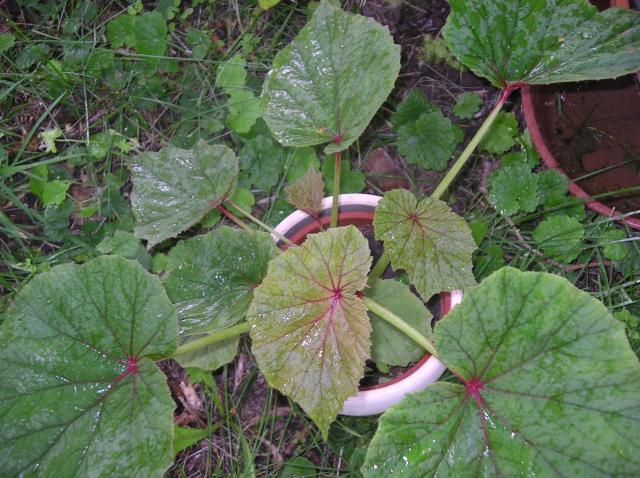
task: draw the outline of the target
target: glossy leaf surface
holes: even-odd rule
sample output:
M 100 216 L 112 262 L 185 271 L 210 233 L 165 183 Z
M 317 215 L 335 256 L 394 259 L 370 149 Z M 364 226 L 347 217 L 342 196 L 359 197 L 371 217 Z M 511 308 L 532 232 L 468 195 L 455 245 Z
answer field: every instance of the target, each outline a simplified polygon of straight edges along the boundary
M 438 292 L 464 288 L 475 284 L 472 269 L 472 254 L 476 247 L 470 230 L 464 219 L 454 213 L 444 202 L 428 198 L 420 201 L 409 191 L 399 189 L 388 192 L 378 204 L 374 220 L 376 239 L 384 241 L 385 250 L 390 255 L 392 268 L 406 270 L 412 283 L 424 300 L 428 300 L 431 296 Z
M 267 272 L 268 263 L 276 254 L 276 247 L 269 234 L 260 232 L 253 233 L 222 226 L 210 233 L 179 242 L 170 252 L 168 272 L 164 280 L 168 295 L 176 307 L 178 313 L 180 342 L 184 343 L 200 337 L 204 334 L 222 330 L 243 319 L 252 301 L 254 288 L 260 284 Z M 183 367 L 195 366 L 208 370 L 213 370 L 233 359 L 237 349 L 238 340 L 234 337 L 206 348 L 176 357 Z
M 443 30 L 443 34 L 451 50 L 461 61 L 478 75 L 487 78 L 494 86 L 502 88 L 512 83 L 543 84 L 611 78 L 640 70 L 640 13 L 629 10 L 610 9 L 600 13 L 586 0 L 557 0 L 549 1 L 527 0 L 518 1 L 506 0 L 481 0 L 470 2 L 463 0 L 450 0 L 451 13 Z
M 200 221 L 208 211 L 214 208 L 227 196 L 233 192 L 238 174 L 238 160 L 230 149 L 222 145 L 209 145 L 200 140 L 192 149 L 188 150 L 171 147 L 166 147 L 157 152 L 146 152 L 134 157 L 132 169 L 133 192 L 131 197 L 132 209 L 137 220 L 137 224 L 134 230 L 136 237 L 147 239 L 149 247 L 175 236 Z
M 262 284 L 255 290 L 254 299 L 248 314 L 251 327 L 252 349 L 257 361 L 269 384 L 297 402 L 313 420 L 326 438 L 329 426 L 343 406 L 345 400 L 356 393 L 359 381 L 363 377 L 365 360 L 369 357 L 371 328 L 365 307 L 355 294 L 365 287 L 371 260 L 367 239 L 353 226 L 346 226 L 309 236 L 302 246 L 289 249 L 270 263 L 268 273 Z
M 0 453 L 0 467 L 7 476 L 22 474 L 33 477 L 38 470 L 48 476 L 162 476 L 172 461 L 172 415 L 175 404 L 170 396 L 165 377 L 150 359 L 170 355 L 176 346 L 176 320 L 174 310 L 159 280 L 136 263 L 119 257 L 103 256 L 81 265 L 65 264 L 37 276 L 16 295 L 15 302 L 5 314 L 0 337 L 0 357 L 3 367 L 0 377 L 0 438 L 3 444 Z
M 394 280 L 377 280 L 366 295 L 400 317 L 406 322 L 427 337 L 431 337 L 431 323 L 432 315 L 419 298 L 411 292 L 409 286 Z M 390 324 L 371 312 L 369 312 L 372 328 L 371 343 L 372 341 L 371 356 L 374 362 L 380 362 L 392 366 L 406 366 L 411 362 L 419 361 L 424 355 L 424 349 L 406 335 Z
M 325 0 L 320 3 L 310 21 L 300 32 L 294 41 L 276 55 L 272 69 L 264 85 L 263 97 L 267 105 L 263 117 L 276 137 L 283 145 L 296 147 L 330 143 L 324 148 L 324 153 L 331 153 L 345 149 L 358 138 L 393 88 L 400 66 L 400 48 L 394 44 L 388 30 L 370 18 L 347 13 Z
M 614 320 L 602 304 L 560 277 L 544 273 L 520 272 L 511 268 L 503 268 L 488 278 L 478 287 L 466 292 L 464 300 L 435 326 L 435 339 L 441 359 L 465 384 L 437 383 L 393 406 L 381 417 L 379 429 L 370 446 L 364 468 L 366 477 L 395 475 L 472 477 L 481 476 L 638 476 L 640 468 L 636 445 L 640 439 L 640 366 L 626 339 L 622 325 Z

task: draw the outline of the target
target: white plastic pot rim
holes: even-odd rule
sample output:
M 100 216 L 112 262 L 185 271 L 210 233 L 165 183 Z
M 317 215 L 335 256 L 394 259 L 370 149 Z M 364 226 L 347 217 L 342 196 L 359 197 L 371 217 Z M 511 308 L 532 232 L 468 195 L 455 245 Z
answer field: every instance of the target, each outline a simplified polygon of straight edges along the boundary
M 420 391 L 440 377 L 446 368 L 437 358 L 430 356 L 423 364 L 386 386 L 384 385 L 368 390 L 361 390 L 354 396 L 347 399 L 340 414 L 356 416 L 366 416 L 381 413 L 394 404 L 400 401 L 406 394 Z M 380 196 L 365 194 L 340 194 L 339 199 L 341 208 L 347 206 L 361 205 L 375 208 L 380 200 Z M 274 229 L 279 233 L 285 235 L 299 223 L 310 218 L 307 213 L 297 210 L 281 221 Z M 462 301 L 463 291 L 457 290 L 451 292 L 451 309 Z M 322 202 L 323 211 L 330 210 L 333 201 L 331 197 L 325 197 Z

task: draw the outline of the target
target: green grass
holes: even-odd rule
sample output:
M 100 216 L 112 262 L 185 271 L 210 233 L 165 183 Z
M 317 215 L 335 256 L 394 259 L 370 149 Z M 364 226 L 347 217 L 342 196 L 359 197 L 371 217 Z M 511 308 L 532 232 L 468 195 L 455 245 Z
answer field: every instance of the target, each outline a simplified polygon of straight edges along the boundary
M 183 1 L 167 24 L 166 51 L 160 55 L 141 54 L 134 48 L 112 47 L 107 36 L 107 24 L 128 9 L 126 2 L 42 2 L 32 1 L 4 3 L 0 8 L 3 29 L 15 36 L 15 45 L 0 56 L 0 311 L 33 275 L 68 261 L 81 262 L 99 254 L 95 246 L 118 230 L 130 232 L 134 224 L 129 203 L 130 184 L 127 160 L 138 151 L 156 150 L 167 143 L 187 148 L 201 138 L 209 142 L 224 142 L 239 151 L 250 136 L 265 133 L 258 127 L 248 135 L 238 135 L 225 126 L 227 96 L 214 85 L 218 66 L 239 51 L 248 59 L 249 80 L 246 87 L 259 94 L 260 84 L 277 50 L 290 41 L 310 14 L 305 2 L 285 2 L 266 13 L 256 9 L 254 1 Z M 244 342 L 238 359 L 213 374 L 209 385 L 195 385 L 204 407 L 192 412 L 208 425 L 220 422 L 224 425 L 207 439 L 179 454 L 170 476 L 280 476 L 291 459 L 305 456 L 314 463 L 309 476 L 358 476 L 357 470 L 378 419 L 341 417 L 332 427 L 330 440 L 326 443 L 299 407 L 266 386 Z M 640 316 L 640 235 L 589 211 L 581 221 L 584 233 L 575 262 L 564 264 L 544 253 L 545 246 L 532 239 L 537 225 L 553 212 L 567 212 L 564 205 L 552 211 L 521 212 L 508 219 L 495 212 L 479 186 L 486 178 L 485 166 L 496 159 L 483 152 L 457 182 L 449 200 L 470 222 L 481 218 L 487 229 L 476 258 L 476 274 L 482 279 L 491 269 L 492 260 L 524 270 L 542 270 L 563 276 L 601 301 L 614 313 L 625 308 Z M 457 96 L 470 88 L 462 85 L 460 74 L 444 66 L 418 65 L 414 62 L 404 66 L 397 88 L 363 137 L 351 148 L 349 158 L 354 169 L 362 170 L 367 151 L 380 145 L 392 148 L 395 137 L 388 116 L 409 89 L 420 88 L 449 115 Z M 270 191 L 252 189 L 267 223 L 274 225 L 292 209 L 282 200 L 292 153 L 282 152 L 283 168 L 277 185 Z M 48 166 L 48 180 L 68 180 L 72 183 L 62 204 L 45 206 L 30 184 L 35 166 Z M 401 175 L 381 175 L 406 179 L 412 189 L 424 196 L 433 189 L 441 177 L 401 163 Z M 194 58 L 188 35 L 189 29 L 201 31 L 211 41 L 202 58 Z M 39 135 L 56 127 L 63 133 L 55 142 L 57 153 L 41 149 Z M 625 257 L 600 266 L 607 260 L 605 247 L 622 243 L 627 251 Z M 184 398 L 175 387 L 188 378 L 174 365 L 167 365 L 174 395 Z M 603 239 L 602 228 L 606 224 L 625 233 L 622 239 Z M 463 124 L 468 139 L 477 126 L 475 122 Z M 170 241 L 151 252 L 167 252 L 175 241 Z M 151 2 L 131 7 L 151 11 Z M 383 193 L 368 181 L 367 192 Z M 201 233 L 207 227 L 196 227 L 185 235 Z M 491 98 L 491 87 L 481 86 L 486 98 Z M 640 350 L 640 341 L 634 341 L 634 350 Z

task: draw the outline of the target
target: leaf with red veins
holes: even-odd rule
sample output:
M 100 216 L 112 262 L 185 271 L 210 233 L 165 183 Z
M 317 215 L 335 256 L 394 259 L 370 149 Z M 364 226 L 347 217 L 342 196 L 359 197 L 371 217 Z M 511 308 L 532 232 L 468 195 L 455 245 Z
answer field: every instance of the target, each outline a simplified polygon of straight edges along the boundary
M 251 327 L 252 349 L 260 368 L 270 385 L 296 401 L 314 421 L 326 438 L 330 424 L 334 421 L 346 399 L 356 393 L 359 381 L 363 377 L 365 361 L 369 358 L 371 328 L 365 307 L 357 293 L 365 288 L 371 261 L 367 240 L 353 225 L 309 236 L 302 246 L 289 249 L 270 263 L 266 278 L 254 292 L 254 298 L 248 314 Z
M 318 215 L 322 208 L 322 201 L 324 194 L 324 182 L 321 173 L 314 171 L 312 166 L 310 165 L 306 173 L 293 184 L 287 187 L 287 201 L 298 209 L 302 210 L 315 217 Z
M 640 439 L 640 365 L 625 336 L 624 327 L 611 316 L 604 305 L 559 276 L 536 272 L 522 272 L 506 266 L 485 279 L 480 286 L 466 291 L 464 300 L 436 325 L 434 334 L 440 360 L 461 380 L 462 384 L 436 382 L 421 392 L 410 395 L 382 415 L 378 430 L 369 447 L 363 470 L 365 478 L 387 477 L 393 472 L 407 477 L 438 476 L 461 477 L 492 476 L 574 476 L 579 477 L 640 476 L 640 459 L 636 450 Z
M 81 265 L 62 264 L 36 276 L 16 294 L 13 304 L 7 309 L 0 327 L 0 444 L 0 466 L 3 476 L 123 476 L 162 477 L 173 461 L 172 440 L 172 418 L 175 407 L 164 375 L 154 363 L 154 359 L 170 355 L 176 348 L 177 327 L 175 311 L 157 276 L 151 275 L 136 262 L 115 256 L 100 256 Z
M 429 198 L 418 201 L 412 193 L 403 189 L 396 189 L 386 193 L 377 206 L 374 222 L 376 238 L 384 241 L 385 250 L 389 255 L 393 268 L 406 270 L 413 285 L 424 300 L 428 300 L 433 294 L 443 291 L 449 291 L 475 285 L 475 281 L 472 271 L 472 253 L 477 248 L 469 228 L 464 219 L 453 212 L 444 202 Z

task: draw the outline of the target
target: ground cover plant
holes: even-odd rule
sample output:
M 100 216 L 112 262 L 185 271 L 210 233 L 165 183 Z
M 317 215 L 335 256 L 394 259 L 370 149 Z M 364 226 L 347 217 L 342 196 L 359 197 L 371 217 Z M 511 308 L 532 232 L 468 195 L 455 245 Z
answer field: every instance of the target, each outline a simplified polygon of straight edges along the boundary
M 0 379 L 3 448 L 0 457 L 5 473 L 57 475 L 164 474 L 177 452 L 217 432 L 223 424 L 237 437 L 244 469 L 206 468 L 205 474 L 268 474 L 271 470 L 256 471 L 252 450 L 210 373 L 236 360 L 242 334 L 249 333 L 251 358 L 269 385 L 294 401 L 319 428 L 318 441 L 332 442 L 330 429 L 346 399 L 356 393 L 373 348 L 380 366 L 405 365 L 416 358 L 391 358 L 384 342 L 370 343 L 384 320 L 449 367 L 453 383 L 437 382 L 384 412 L 365 456 L 350 456 L 351 473 L 365 476 L 454 474 L 540 474 L 635 475 L 640 467 L 635 456 L 640 368 L 625 333 L 637 344 L 638 319 L 625 307 L 636 303 L 638 250 L 630 236 L 607 220 L 586 217 L 582 204 L 567 198 L 567 178 L 554 171 L 537 171 L 539 158 L 513 114 L 502 111 L 511 93 L 524 84 L 596 79 L 630 73 L 639 69 L 639 14 L 615 9 L 600 14 L 585 2 L 454 2 L 443 33 L 452 57 L 501 90 L 487 117 L 427 198 L 407 189 L 388 188 L 375 211 L 374 234 L 385 248 L 373 267 L 369 243 L 355 226 L 337 227 L 339 192 L 363 187 L 349 160 L 362 136 L 396 84 L 402 57 L 388 30 L 370 18 L 348 12 L 327 0 L 320 2 L 294 38 L 272 58 L 259 93 L 246 72 L 252 36 L 242 35 L 243 47 L 216 64 L 215 81 L 198 67 L 213 47 L 212 36 L 189 26 L 176 43 L 189 51 L 196 67 L 183 76 L 206 80 L 219 95 L 184 90 L 171 145 L 147 149 L 136 139 L 141 117 L 134 112 L 149 103 L 168 108 L 176 102 L 161 98 L 162 75 L 179 72 L 166 50 L 169 30 L 194 15 L 194 9 L 163 3 L 150 12 L 137 2 L 102 25 L 111 46 L 134 56 L 133 68 L 87 41 L 64 42 L 62 64 L 20 31 L 34 62 L 23 51 L 7 59 L 28 68 L 39 61 L 50 104 L 40 120 L 9 148 L 2 174 L 23 185 L 43 209 L 25 207 L 17 187 L 2 186 L 10 204 L 38 225 L 48 240 L 70 244 L 34 265 L 27 235 L 5 214 L 2 224 L 13 249 L 21 249 L 25 259 L 11 268 L 28 273 L 3 315 L 0 355 L 7 366 Z M 42 151 L 23 157 L 40 124 L 76 89 L 86 96 L 88 78 L 101 88 L 100 75 L 109 77 L 109 88 L 143 91 L 116 120 L 122 132 L 108 128 L 72 145 L 51 160 L 64 133 L 58 126 L 41 131 Z M 466 134 L 417 89 L 399 103 L 391 119 L 400 155 L 420 168 L 443 170 Z M 197 431 L 171 424 L 175 406 L 165 377 L 154 363 L 167 364 L 173 358 L 206 387 L 220 420 Z M 469 206 L 469 223 L 442 201 L 475 149 L 502 156 L 500 169 L 486 174 L 487 201 L 496 211 Z M 297 246 L 271 229 L 286 196 L 292 205 L 318 218 L 325 190 L 333 195 L 330 226 Z M 411 299 L 417 315 L 430 316 L 425 304 L 441 290 L 466 289 L 464 301 L 432 329 L 425 320 L 410 324 L 380 288 L 391 288 Z M 102 184 L 79 211 L 70 199 L 76 178 L 57 164 L 75 164 L 87 175 L 102 175 Z M 591 267 L 592 254 L 603 254 L 611 263 L 595 280 L 607 281 L 591 297 L 566 279 Z M 80 32 L 100 15 L 94 4 L 84 1 L 67 16 L 64 33 Z M 452 113 L 464 121 L 479 113 L 482 97 L 460 96 Z M 317 461 L 279 462 L 272 469 L 295 476 L 315 473 Z M 270 208 L 261 219 L 252 214 L 256 191 L 265 191 Z M 68 217 L 85 218 L 82 237 L 70 235 Z M 519 225 L 532 222 L 534 247 L 524 240 Z M 8 84 L 4 99 L 32 78 L 35 73 Z M 379 279 L 391 266 L 406 282 Z M 1 48 L 11 53 L 17 35 L 6 33 Z M 323 178 L 313 146 L 324 145 Z M 505 244 L 503 221 L 520 242 Z M 121 193 L 130 170 L 130 206 Z M 509 257 L 515 267 L 503 267 L 505 249 L 519 249 Z M 183 392 L 185 410 L 198 398 Z M 213 230 L 199 236 L 187 233 L 195 227 Z M 289 246 L 284 252 L 276 248 L 272 235 Z M 113 167 L 114 155 L 124 158 L 125 168 Z M 551 266 L 568 278 L 539 271 Z

